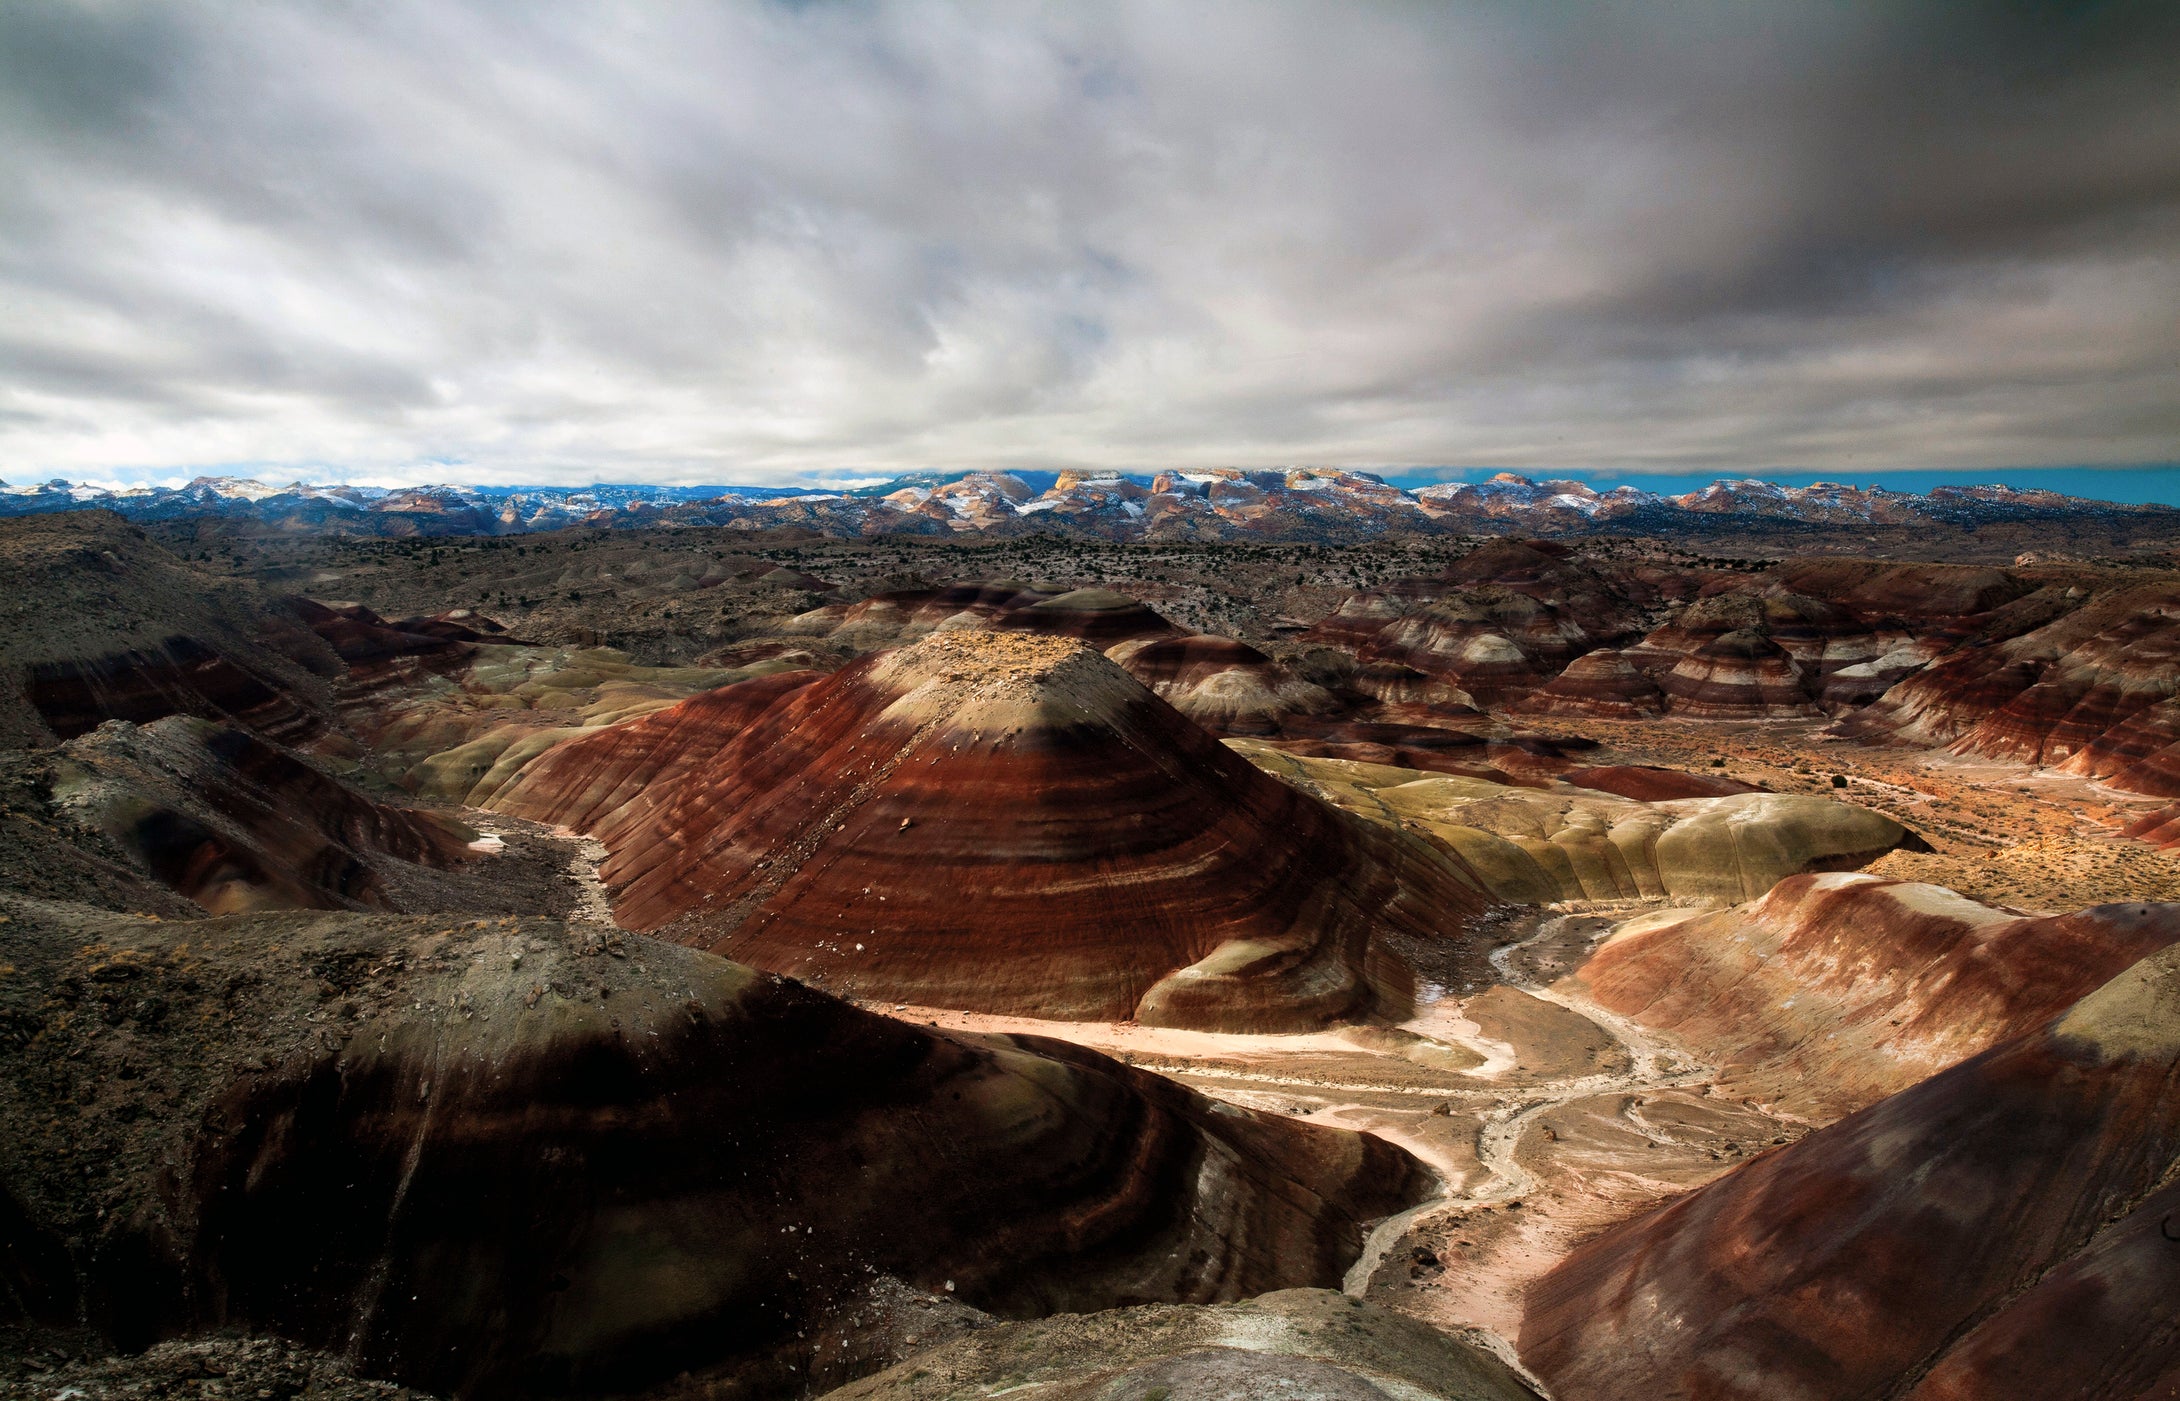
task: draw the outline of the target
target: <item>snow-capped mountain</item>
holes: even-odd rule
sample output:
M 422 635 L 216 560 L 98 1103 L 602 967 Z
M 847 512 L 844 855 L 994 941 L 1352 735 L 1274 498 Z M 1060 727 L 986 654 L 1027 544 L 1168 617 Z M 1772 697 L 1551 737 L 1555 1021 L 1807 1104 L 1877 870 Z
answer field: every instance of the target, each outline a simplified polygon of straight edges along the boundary
M 182 487 L 115 490 L 60 481 L 0 486 L 0 516 L 103 507 L 143 522 L 218 517 L 251 523 L 271 534 L 415 535 L 510 534 L 581 526 L 706 525 L 755 529 L 788 525 L 831 536 L 1062 533 L 1113 539 L 1350 539 L 1388 531 L 1431 533 L 1676 533 L 1733 523 L 1798 522 L 1825 526 L 1951 524 L 2174 512 L 2165 507 L 2120 505 L 2000 486 L 1941 487 L 1925 495 L 1831 483 L 1792 488 L 1756 479 L 1722 480 L 1683 495 L 1662 495 L 1623 485 L 1602 493 L 1577 480 L 1535 480 L 1507 472 L 1485 481 L 1402 489 L 1364 471 L 1298 468 L 1283 470 L 1184 470 L 1145 475 L 1094 472 L 925 474 L 851 491 L 699 486 L 480 487 L 449 484 L 401 488 L 267 483 L 241 478 L 201 477 Z

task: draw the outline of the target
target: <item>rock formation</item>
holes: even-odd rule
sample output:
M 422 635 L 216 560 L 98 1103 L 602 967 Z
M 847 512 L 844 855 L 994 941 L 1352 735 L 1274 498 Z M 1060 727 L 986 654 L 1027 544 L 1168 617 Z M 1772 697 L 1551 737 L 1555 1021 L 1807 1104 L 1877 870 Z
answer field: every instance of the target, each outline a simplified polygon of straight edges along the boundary
M 1855 1109 L 2047 1020 L 2128 965 L 2180 938 L 2180 905 L 2108 905 L 2062 916 L 2027 917 L 1977 904 L 1944 888 L 1850 872 L 1791 877 L 1754 903 L 1710 915 L 1668 910 L 1623 925 L 1577 972 L 1586 990 L 1600 1005 L 1680 1038 L 1722 1064 L 1721 1077 L 1741 1094 L 1783 1103 L 1795 1113 L 1826 1118 Z
M 1216 735 L 1273 735 L 1279 733 L 1282 721 L 1290 716 L 1336 714 L 1345 709 L 1340 699 L 1325 688 L 1297 678 L 1259 650 L 1229 638 L 1200 635 L 1120 643 L 1107 653 L 1126 670 L 1181 713 Z
M 830 604 L 794 618 L 786 628 L 788 635 L 823 639 L 857 653 L 904 645 L 942 628 L 963 627 L 1029 631 L 1075 637 L 1102 649 L 1130 640 L 1177 636 L 1181 630 L 1134 598 L 1103 588 L 1064 589 L 1003 580 L 960 583 L 943 588 L 887 591 L 851 604 Z
M 1806 674 L 1787 652 L 1764 633 L 1743 628 L 1709 640 L 1656 677 L 1657 687 L 1667 696 L 1669 712 L 1677 719 L 1762 719 L 1818 715 Z
M 1587 1242 L 1531 1289 L 1519 1340 L 1523 1359 L 1565 1401 L 1632 1397 L 1783 1398 L 2003 1398 L 2156 1396 L 2180 1368 L 2168 1281 L 2174 1279 L 2170 1178 L 2180 1154 L 2180 948 L 2168 948 L 2128 968 L 2061 1016 Z
M 1624 652 L 1607 648 L 1577 656 L 1558 676 L 1523 700 L 1519 708 L 1532 713 L 1612 719 L 1652 719 L 1663 713 L 1666 698 L 1655 681 L 1632 665 Z
M 1358 822 L 1263 774 L 1186 720 L 1104 656 L 1064 638 L 951 629 L 794 689 L 747 721 L 726 694 L 648 717 L 640 732 L 607 730 L 569 743 L 492 800 L 510 813 L 579 820 L 613 852 L 603 870 L 623 922 L 850 993 L 907 1002 L 1067 1019 L 1119 1019 L 1242 1030 L 1298 1029 L 1352 1016 L 1405 1015 L 1413 978 L 1388 941 L 1456 942 L 1461 922 L 1487 899 L 1455 857 L 1414 836 Z M 718 708 L 732 709 L 738 729 L 721 745 L 704 719 Z
M 1408 579 L 1350 596 L 1312 630 L 1312 638 L 1350 648 L 1364 661 L 1398 663 L 1453 682 L 1485 705 L 1516 699 L 1543 684 L 1586 651 L 1632 639 L 1640 602 L 1651 594 L 1646 585 L 1631 579 L 1608 579 L 1551 541 L 1501 541 L 1483 544 L 1433 578 Z
M 2177 761 L 2166 753 L 2173 720 L 2163 704 L 2171 698 L 2180 668 L 2180 591 L 2168 583 L 2124 587 L 2079 603 L 2030 595 L 2013 606 L 2025 631 L 1994 627 L 1982 645 L 1964 645 L 1888 691 L 1880 701 L 1842 722 L 1839 732 L 1856 738 L 1948 745 L 1959 753 L 2067 767 L 2117 783 L 2138 782 L 2154 793 Z
M 317 740 L 330 728 L 325 679 L 339 670 L 337 659 L 311 632 L 244 582 L 201 572 L 147 541 L 142 531 L 103 511 L 0 520 L 0 562 L 8 573 L 0 597 L 0 744 L 15 747 L 71 738 L 114 718 L 140 723 L 179 713 L 241 725 L 287 744 Z
M 1679 899 L 1736 902 L 1761 896 L 1788 875 L 1852 868 L 1902 846 L 1922 846 L 1914 834 L 1880 813 L 1819 797 L 1755 792 L 1647 802 L 1563 783 L 1516 786 L 1465 776 L 1302 756 L 1258 742 L 1234 741 L 1235 747 L 1268 771 L 1302 782 L 1349 810 L 1382 824 L 1419 831 L 1456 853 L 1498 899 L 1526 905 L 1571 900 Z M 1638 781 L 1656 789 L 1672 781 L 1638 774 Z
M 829 1401 L 927 1401 L 991 1393 L 1013 1384 L 1051 1401 L 1074 1401 L 1164 1394 L 1182 1398 L 1294 1397 L 1296 1401 L 1373 1401 L 1425 1397 L 1454 1401 L 1534 1401 L 1535 1394 L 1497 1357 L 1385 1308 L 1325 1290 L 1284 1290 L 1235 1305 L 1204 1307 L 1153 1306 L 1088 1317 L 1069 1317 L 981 1328 L 935 1351 L 835 1392 Z
M 1209 1102 L 1177 1084 L 1056 1041 L 938 1034 L 697 951 L 544 919 L 455 921 L 355 914 L 259 915 L 166 924 L 8 896 L 0 984 L 0 1239 L 0 1320 L 84 1321 L 121 1350 L 207 1330 L 272 1333 L 442 1396 L 621 1395 L 675 1379 L 740 1396 L 797 1395 L 838 1360 L 825 1347 L 880 1286 L 949 1298 L 1009 1319 L 1143 1302 L 1212 1303 L 1293 1285 L 1331 1286 L 1359 1249 L 1365 1222 L 1418 1200 L 1425 1174 L 1383 1141 Z
M 214 914 L 266 909 L 402 909 L 394 888 L 422 875 L 477 859 L 467 846 L 474 836 L 446 818 L 383 805 L 246 731 L 184 716 L 171 716 L 144 727 L 113 720 L 64 747 L 52 785 L 56 804 L 78 825 L 100 834 L 129 854 L 153 877 Z

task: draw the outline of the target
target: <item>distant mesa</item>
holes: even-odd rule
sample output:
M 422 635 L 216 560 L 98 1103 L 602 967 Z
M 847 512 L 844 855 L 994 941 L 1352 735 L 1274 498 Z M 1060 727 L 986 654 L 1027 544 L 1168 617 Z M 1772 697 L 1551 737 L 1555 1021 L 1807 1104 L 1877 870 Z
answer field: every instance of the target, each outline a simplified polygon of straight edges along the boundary
M 2062 1015 L 1587 1242 L 1529 1289 L 1520 1355 L 1562 1401 L 1602 1401 L 1633 1396 L 1999 1398 L 2159 1396 L 2180 1373 L 2180 1335 L 2171 1327 L 2180 1263 L 2171 1228 L 2180 1193 L 2170 1182 L 2180 1150 L 2180 947 L 2168 947 L 2117 974 Z M 2180 927 L 2180 907 L 2130 906 L 2123 917 Z
M 1171 708 L 1105 656 L 1067 637 L 957 629 L 857 663 L 744 710 L 740 686 L 557 747 L 492 801 L 503 810 L 583 825 L 613 852 L 603 869 L 623 922 L 847 993 L 980 1011 L 1247 1030 L 1293 1030 L 1344 1019 L 1407 1016 L 1415 978 L 1394 947 L 1401 941 L 1459 949 L 1462 922 L 1489 898 L 1456 856 L 1415 836 L 1362 823 L 1259 771 Z
M 836 1340 L 885 1288 L 1021 1319 L 1155 1301 L 1207 1305 L 1292 1286 L 1336 1287 L 1372 1220 L 1415 1203 L 1428 1189 L 1422 1166 L 1383 1140 L 1209 1101 L 1180 1084 L 1055 1040 L 941 1034 L 696 951 L 561 922 L 292 913 L 164 923 L 5 896 L 0 1014 L 40 1032 L 30 1047 L 10 1041 L 8 1179 L 1 1197 L 11 1306 L 39 1324 L 96 1331 L 117 1350 L 221 1329 L 283 1337 L 441 1396 L 627 1395 L 681 1382 L 735 1395 L 800 1394 L 813 1375 L 841 1378 Z M 68 1133 L 28 1130 L 66 1113 Z
M 103 507 L 147 523 L 209 519 L 283 533 L 395 538 L 510 534 L 578 527 L 711 526 L 743 531 L 786 530 L 840 538 L 1060 535 L 1123 541 L 1349 540 L 1384 534 L 1715 534 L 1740 528 L 1774 536 L 1810 525 L 1852 529 L 1879 527 L 2104 526 L 2160 523 L 2169 508 L 2115 504 L 1997 486 L 1942 487 L 1923 495 L 1826 483 L 1791 488 L 1756 480 L 1724 481 L 1681 495 L 1659 495 L 1626 484 L 1604 493 L 1577 481 L 1538 481 L 1504 472 L 1487 481 L 1400 489 L 1370 473 L 1328 468 L 1214 469 L 1135 474 L 1065 470 L 1041 493 L 1014 474 L 984 471 L 914 477 L 852 490 L 720 486 L 487 487 L 443 484 L 394 489 L 201 477 L 184 486 L 112 490 L 60 481 L 0 486 L 0 515 L 41 515 Z

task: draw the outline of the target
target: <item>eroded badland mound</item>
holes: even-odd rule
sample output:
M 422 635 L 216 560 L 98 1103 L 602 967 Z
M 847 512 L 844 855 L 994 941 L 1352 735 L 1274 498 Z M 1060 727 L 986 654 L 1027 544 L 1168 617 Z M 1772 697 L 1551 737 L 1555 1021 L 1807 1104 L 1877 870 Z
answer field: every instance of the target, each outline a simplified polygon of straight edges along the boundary
M 1143 1301 L 1216 1302 L 1288 1285 L 1333 1283 L 1360 1247 L 1363 1222 L 1414 1201 L 1424 1181 L 1415 1163 L 1378 1140 L 1212 1104 L 1176 1084 L 1058 1042 L 942 1034 L 867 1013 L 781 978 L 674 945 L 541 919 L 452 921 L 360 915 L 262 915 L 164 923 L 15 898 L 0 929 L 5 1180 L 4 1242 L 10 1305 L 56 1326 L 82 1320 L 123 1348 L 208 1328 L 271 1332 L 444 1395 L 621 1394 L 690 1371 L 716 1376 L 726 1396 L 792 1391 L 839 1370 L 813 1340 L 888 1277 L 1013 1318 Z
M 2180 939 L 2180 904 L 2109 904 L 2063 916 L 2027 917 L 1977 904 L 1943 887 L 1843 873 L 1788 878 L 1760 901 L 1713 914 L 1667 911 L 1629 921 L 1577 971 L 1579 983 L 1600 1005 L 1701 1048 L 1719 1060 L 1722 1087 L 1823 1119 L 1862 1106 L 2043 1022 L 2129 964 Z
M 2171 1179 L 2180 1156 L 2180 949 L 2168 949 L 2136 964 L 2056 1019 L 1587 1243 L 1530 1291 L 1521 1354 L 1564 1401 L 1636 1397 L 1783 1398 L 2158 1396 L 2180 1360 L 2172 1319 Z
M 1413 836 L 1363 824 L 1260 772 L 1170 708 L 1103 655 L 1066 639 L 962 629 L 942 633 L 803 685 L 784 677 L 731 690 L 560 747 L 493 802 L 503 810 L 560 821 L 577 815 L 614 853 L 603 869 L 623 922 L 850 993 L 890 1000 L 1065 1019 L 1123 1019 L 1248 1031 L 1309 1027 L 1344 1018 L 1407 1015 L 1414 982 L 1395 944 L 1451 945 L 1487 897 L 1457 859 Z M 604 795 L 569 809 L 567 792 Z
M 1524 1397 L 1514 1346 L 1558 1398 L 2152 1398 L 2172 1392 L 2180 1126 L 2173 958 L 2180 939 L 2180 659 L 2170 555 L 2076 560 L 1979 545 L 1967 565 L 1853 558 L 1745 559 L 1716 542 L 1372 536 L 1350 545 L 1172 535 L 1182 494 L 1266 495 L 1261 483 L 1074 484 L 1108 514 L 1008 515 L 1030 489 L 998 477 L 915 495 L 908 537 L 820 538 L 821 505 L 780 505 L 777 523 L 353 542 L 78 512 L 0 524 L 0 1395 L 484 1396 L 953 1398 Z M 1097 540 L 1133 507 L 1155 540 Z

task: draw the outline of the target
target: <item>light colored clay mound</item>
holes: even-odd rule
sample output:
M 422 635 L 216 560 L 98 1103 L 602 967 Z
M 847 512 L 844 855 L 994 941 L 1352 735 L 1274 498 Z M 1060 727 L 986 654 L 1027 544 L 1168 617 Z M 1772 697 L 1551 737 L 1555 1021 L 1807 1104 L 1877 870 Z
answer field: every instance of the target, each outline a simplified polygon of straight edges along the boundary
M 2180 949 L 2145 958 L 2052 1026 L 2039 1026 L 1586 1243 L 1530 1289 L 1519 1341 L 1523 1359 L 1563 1401 L 1652 1396 L 1776 1398 L 1913 1396 L 1918 1401 L 2151 1396 L 2180 1369 L 2172 1303 L 2180 1271 L 2170 1229 L 2174 1170 L 2180 1167 L 2180 1035 Z
M 1630 922 L 1602 946 L 1576 974 L 1590 996 L 1607 1008 L 1674 1035 L 1722 1064 L 1721 1077 L 1739 1092 L 1813 1117 L 1830 1117 L 1859 1107 L 2045 1021 L 2127 965 L 2180 937 L 2180 905 L 2110 904 L 2063 916 L 2025 917 L 1983 906 L 1941 887 L 1839 873 L 1791 878 L 1754 904 L 1692 917 L 1664 914 Z
M 1169 639 L 1128 641 L 1108 650 L 1108 655 L 1147 687 L 1192 720 L 1216 734 L 1276 735 L 1285 716 L 1339 714 L 1345 707 L 1330 691 L 1294 676 L 1255 648 L 1226 637 L 1191 636 Z
M 1565 670 L 1523 701 L 1520 708 L 1533 713 L 1617 719 L 1653 718 L 1663 712 L 1665 699 L 1655 682 L 1634 667 L 1623 652 L 1603 648 L 1576 658 Z
M 1498 898 L 1519 904 L 1657 898 L 1735 902 L 1759 896 L 1790 874 L 1856 867 L 1905 844 L 1921 845 L 1913 833 L 1877 812 L 1817 796 L 1758 793 L 1646 803 L 1568 784 L 1520 788 L 1465 776 L 1430 774 L 1411 769 L 1303 756 L 1254 741 L 1229 742 L 1251 761 L 1375 822 L 1423 832 L 1459 856 Z
M 1459 943 L 1460 922 L 1488 898 L 1455 857 L 1419 837 L 1358 822 L 1253 769 L 1096 651 L 1062 637 L 954 630 L 861 662 L 782 697 L 719 746 L 693 727 L 641 752 L 649 778 L 634 801 L 580 809 L 612 854 L 602 871 L 623 922 L 863 997 L 1056 1019 L 1121 1019 L 1232 1030 L 1290 1030 L 1347 1018 L 1406 1015 L 1414 978 L 1389 943 L 1444 944 L 1449 959 L 1483 957 Z M 620 741 L 603 732 L 555 761 L 586 792 L 629 792 L 637 783 L 590 766 Z M 510 794 L 511 812 L 569 812 L 541 779 Z
M 141 727 L 118 719 L 68 743 L 56 758 L 52 789 L 56 806 L 79 838 L 88 833 L 104 839 L 152 878 L 215 914 L 284 909 L 430 909 L 449 893 L 435 874 L 478 858 L 466 846 L 474 835 L 437 816 L 384 805 L 244 730 L 177 714 Z
M 1760 632 L 1742 629 L 1710 641 L 1657 677 L 1657 684 L 1667 698 L 1668 711 L 1676 718 L 1699 719 L 1791 718 L 1818 714 L 1805 672 L 1784 649 Z
M 1295 1401 L 1410 1401 L 1534 1401 L 1535 1394 L 1497 1357 L 1399 1314 L 1328 1290 L 1285 1290 L 1217 1308 L 1156 1306 L 987 1327 L 828 1395 L 826 1401 L 947 1401 L 1000 1394 L 1011 1387 L 1050 1401 L 1101 1401 L 1158 1395 L 1224 1401 L 1228 1398 L 1291 1398 Z
M 0 1173 L 9 1185 L 10 1296 L 59 1326 L 103 1328 L 119 1347 L 217 1329 L 277 1335 L 443 1396 L 622 1396 L 699 1387 L 716 1395 L 800 1395 L 815 1377 L 848 1381 L 837 1339 L 855 1330 L 881 1286 L 1020 1319 L 1155 1300 L 1202 1305 L 1292 1286 L 1334 1286 L 1361 1249 L 1366 1222 L 1415 1203 L 1427 1187 L 1421 1166 L 1379 1139 L 1212 1103 L 1174 1082 L 1056 1041 L 934 1032 L 692 950 L 542 919 L 458 921 L 338 914 L 250 916 L 167 924 L 9 898 L 0 932 L 0 1016 L 37 1034 L 0 1040 Z

